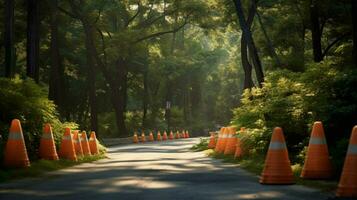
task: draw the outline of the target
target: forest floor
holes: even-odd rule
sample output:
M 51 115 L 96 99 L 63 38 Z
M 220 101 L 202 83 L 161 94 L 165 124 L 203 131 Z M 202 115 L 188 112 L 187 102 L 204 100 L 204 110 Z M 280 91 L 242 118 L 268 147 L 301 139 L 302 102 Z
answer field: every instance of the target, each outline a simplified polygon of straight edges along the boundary
M 86 163 L 69 168 L 49 173 L 45 177 L 15 181 L 8 183 L 0 184 L 0 199 L 59 199 L 63 200 L 70 199 L 76 200 L 81 199 L 91 200 L 112 199 L 147 199 L 151 200 L 174 199 L 188 199 L 192 200 L 199 199 L 211 200 L 240 199 L 282 199 L 286 200 L 301 199 L 327 199 L 333 195 L 300 185 L 276 186 L 259 184 L 257 176 L 240 168 L 235 164 L 225 163 L 219 160 L 208 157 L 204 152 L 194 152 L 189 149 L 200 141 L 195 138 L 170 141 L 127 145 L 108 148 L 108 158 L 90 163 Z

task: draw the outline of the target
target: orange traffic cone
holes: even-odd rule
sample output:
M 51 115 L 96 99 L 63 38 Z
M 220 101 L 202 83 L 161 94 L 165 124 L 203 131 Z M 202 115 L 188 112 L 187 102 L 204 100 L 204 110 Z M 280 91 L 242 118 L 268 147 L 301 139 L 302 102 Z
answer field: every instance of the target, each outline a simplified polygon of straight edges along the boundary
M 172 131 L 170 131 L 169 138 L 171 140 L 175 139 L 174 138 L 174 135 Z
M 162 140 L 167 140 L 168 139 L 167 134 L 167 132 L 165 130 L 163 134 Z
M 92 131 L 90 135 L 89 141 L 89 145 L 90 149 L 92 155 L 99 154 L 99 151 L 97 142 L 96 135 L 94 131 Z
M 28 167 L 30 166 L 30 162 L 28 157 L 24 139 L 21 124 L 19 120 L 18 119 L 14 119 L 11 123 L 10 129 L 7 142 L 6 144 L 4 154 L 5 152 L 4 159 L 4 166 L 9 167 L 14 167 L 23 168 Z
M 162 141 L 162 139 L 160 131 L 158 131 L 157 136 L 157 141 Z
M 230 126 L 229 131 L 227 135 L 227 141 L 226 146 L 224 151 L 224 155 L 234 155 L 236 150 L 237 140 L 236 133 L 236 129 L 235 127 L 231 127 Z
M 218 151 L 221 147 L 222 141 L 222 137 L 224 130 L 225 132 L 225 127 L 222 127 L 219 132 L 218 135 L 218 136 L 215 148 L 215 152 L 219 152 Z
M 190 135 L 187 129 L 186 131 L 186 138 L 190 138 Z
M 294 183 L 293 179 L 293 175 L 286 145 L 282 129 L 280 127 L 276 127 L 273 132 L 265 162 L 265 166 L 261 175 L 260 182 L 262 184 L 292 184 Z
M 181 134 L 180 133 L 181 137 L 182 138 L 186 138 L 186 134 L 184 130 L 183 130 Z
M 180 134 L 178 130 L 175 135 L 175 139 L 180 139 Z
M 142 132 L 141 137 L 142 138 L 140 138 L 142 143 L 146 142 L 146 137 L 144 132 Z
M 79 136 L 79 132 L 80 131 L 76 130 L 74 131 L 73 132 L 73 141 L 77 157 L 78 156 L 83 156 L 83 151 L 80 138 Z
M 333 174 L 332 165 L 330 161 L 329 156 L 328 148 L 326 142 L 323 126 L 322 122 L 315 122 L 313 126 L 305 161 L 304 166 L 302 170 L 301 177 L 308 179 L 326 179 L 332 177 Z
M 133 136 L 133 143 L 138 143 L 139 141 L 136 131 Z
M 152 132 L 150 132 L 149 135 L 149 141 L 152 142 L 154 141 L 154 137 Z
M 241 140 L 240 138 L 237 138 L 236 148 L 234 156 L 235 159 L 240 158 L 243 154 L 243 150 Z M 244 133 L 245 129 L 245 128 L 242 127 L 240 130 L 239 134 L 240 134 Z
M 208 146 L 209 149 L 214 149 L 216 145 L 215 133 L 214 132 L 210 132 L 210 140 Z
M 336 194 L 339 197 L 352 197 L 356 198 L 357 196 L 357 143 L 357 126 L 354 126 L 352 132 L 347 152 L 343 168 L 338 187 Z
M 55 145 L 53 136 L 52 129 L 51 125 L 48 123 L 46 123 L 43 129 L 43 133 L 40 142 L 39 150 L 39 154 L 40 158 L 48 160 L 57 160 L 59 159 L 57 153 Z
M 221 142 L 217 152 L 220 153 L 224 153 L 225 148 L 227 143 L 227 139 L 229 131 L 229 127 L 225 127 L 223 132 L 221 136 Z
M 91 155 L 91 153 L 88 140 L 87 136 L 86 131 L 82 131 L 81 136 L 81 144 L 84 156 L 85 155 Z
M 70 160 L 77 161 L 77 158 L 75 149 L 72 136 L 71 134 L 71 130 L 69 128 L 65 128 L 65 132 L 63 136 L 60 148 L 59 153 L 60 158 L 62 158 Z

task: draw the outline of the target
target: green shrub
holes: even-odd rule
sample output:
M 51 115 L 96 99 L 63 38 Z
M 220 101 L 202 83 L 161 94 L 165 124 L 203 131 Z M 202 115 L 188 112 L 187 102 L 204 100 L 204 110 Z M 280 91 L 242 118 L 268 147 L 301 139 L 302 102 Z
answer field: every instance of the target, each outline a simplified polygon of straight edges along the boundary
M 328 143 L 333 162 L 337 169 L 341 169 L 345 152 L 347 148 L 348 140 L 353 125 L 357 124 L 357 90 L 354 89 L 357 84 L 357 70 L 347 70 L 340 71 L 334 62 L 327 59 L 326 61 L 316 64 L 312 64 L 308 66 L 305 72 L 293 72 L 286 70 L 278 70 L 267 73 L 265 82 L 262 88 L 254 88 L 250 90 L 246 90 L 242 96 L 241 105 L 233 110 L 234 116 L 232 120 L 232 124 L 238 127 L 247 127 L 246 133 L 240 136 L 244 147 L 254 154 L 265 153 L 269 142 L 273 127 L 279 126 L 283 128 L 285 137 L 292 162 L 302 164 L 305 158 L 306 147 L 308 143 L 313 122 L 318 120 L 323 122 Z
M 62 136 L 64 127 L 77 128 L 78 126 L 74 123 L 62 123 L 59 119 L 55 104 L 47 98 L 47 92 L 45 88 L 38 85 L 31 80 L 30 79 L 24 80 L 17 78 L 12 79 L 0 78 L 0 133 L 3 137 L 3 143 L 7 140 L 11 121 L 16 118 L 20 120 L 21 122 L 28 154 L 32 160 L 37 158 L 39 143 L 44 123 L 50 123 L 53 128 L 53 132 L 57 146 L 59 144 L 61 136 Z M 3 156 L 3 147 L 0 150 L 0 155 Z

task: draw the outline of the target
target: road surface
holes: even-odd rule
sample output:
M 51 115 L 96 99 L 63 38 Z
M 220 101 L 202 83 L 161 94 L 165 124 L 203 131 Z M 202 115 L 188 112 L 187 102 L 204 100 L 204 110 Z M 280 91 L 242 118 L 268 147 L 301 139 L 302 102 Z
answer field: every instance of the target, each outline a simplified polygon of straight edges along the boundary
M 147 143 L 143 144 L 120 146 L 109 148 L 108 158 L 92 163 L 88 163 L 51 173 L 45 177 L 11 182 L 6 184 L 0 184 L 0 200 L 14 200 L 18 199 L 25 200 L 53 199 L 64 200 L 100 200 L 104 199 L 131 200 L 166 200 L 200 200 L 261 199 L 282 199 L 286 200 L 301 199 L 327 199 L 330 195 L 324 194 L 319 191 L 296 185 L 282 186 L 259 185 L 257 177 L 231 164 L 227 164 L 207 157 L 201 152 L 193 152 L 189 150 L 192 145 L 198 142 L 198 139 L 191 138 L 159 143 Z

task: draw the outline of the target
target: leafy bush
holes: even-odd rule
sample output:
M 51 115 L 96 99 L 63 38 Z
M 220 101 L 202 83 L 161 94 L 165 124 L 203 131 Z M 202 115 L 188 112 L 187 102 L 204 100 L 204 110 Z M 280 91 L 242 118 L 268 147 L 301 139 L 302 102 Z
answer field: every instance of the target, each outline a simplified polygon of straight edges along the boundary
M 31 80 L 22 80 L 18 78 L 11 79 L 0 78 L 0 121 L 0 133 L 3 137 L 3 143 L 7 140 L 11 121 L 16 118 L 20 120 L 21 122 L 28 154 L 31 159 L 36 159 L 37 156 L 40 138 L 42 134 L 42 130 L 44 123 L 50 123 L 53 128 L 53 132 L 57 145 L 59 144 L 63 131 L 64 127 L 67 127 L 75 129 L 78 127 L 76 123 L 62 123 L 59 119 L 55 104 L 51 101 L 47 99 L 47 91 L 42 87 L 36 84 Z M 0 155 L 3 156 L 3 148 L 0 148 Z
M 335 63 L 330 59 L 318 64 L 311 64 L 306 71 L 301 73 L 284 70 L 279 70 L 267 73 L 266 79 L 262 88 L 255 88 L 245 91 L 242 97 L 241 105 L 234 110 L 233 124 L 239 127 L 247 127 L 246 133 L 241 135 L 243 144 L 252 153 L 265 153 L 269 142 L 272 130 L 275 126 L 279 126 L 283 128 L 287 144 L 293 163 L 303 163 L 306 149 L 313 122 L 318 120 L 323 122 L 329 147 L 335 165 L 339 170 L 343 162 L 343 155 L 346 150 L 349 136 L 353 125 L 357 124 L 357 91 L 354 89 L 357 84 L 357 70 L 349 70 L 339 71 Z

